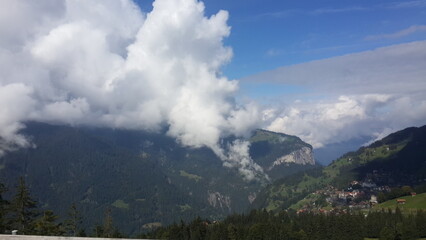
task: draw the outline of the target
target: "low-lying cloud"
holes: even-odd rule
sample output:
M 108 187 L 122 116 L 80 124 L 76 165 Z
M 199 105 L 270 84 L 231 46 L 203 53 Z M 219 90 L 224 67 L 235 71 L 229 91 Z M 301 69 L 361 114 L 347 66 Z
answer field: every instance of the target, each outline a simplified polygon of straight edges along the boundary
M 219 139 L 228 135 L 243 136 L 259 123 L 259 109 L 253 104 L 237 105 L 233 97 L 238 89 L 238 82 L 229 80 L 221 74 L 220 68 L 232 58 L 232 49 L 223 45 L 223 41 L 230 33 L 230 28 L 227 24 L 228 13 L 223 10 L 209 17 L 204 16 L 204 4 L 195 0 L 155 0 L 152 12 L 145 14 L 130 0 L 89 0 L 85 1 L 67 0 L 4 0 L 0 12 L 0 99 L 0 155 L 19 147 L 25 147 L 32 144 L 18 132 L 24 127 L 23 122 L 32 120 L 62 124 L 101 126 L 132 129 L 157 130 L 168 125 L 168 134 L 184 145 L 194 147 L 208 146 L 215 151 L 228 166 L 237 167 L 249 181 L 263 172 L 245 153 L 235 154 L 244 148 L 228 153 L 218 146 Z M 247 144 L 238 142 L 236 147 Z

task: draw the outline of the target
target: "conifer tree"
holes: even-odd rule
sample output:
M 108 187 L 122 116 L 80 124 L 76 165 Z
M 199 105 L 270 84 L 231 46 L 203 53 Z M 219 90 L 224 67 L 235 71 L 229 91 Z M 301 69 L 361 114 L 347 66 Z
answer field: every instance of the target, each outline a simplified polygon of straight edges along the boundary
M 9 206 L 9 202 L 7 200 L 3 199 L 3 195 L 7 190 L 4 184 L 0 183 L 0 234 L 4 233 L 7 229 L 7 223 L 6 218 L 7 214 L 7 210 Z
M 104 230 L 102 226 L 98 225 L 96 225 L 93 230 L 93 237 L 104 237 Z
M 109 208 L 107 208 L 105 212 L 104 221 L 103 229 L 103 233 L 104 237 L 110 238 L 112 237 L 114 232 L 113 221 L 111 213 L 111 209 Z
M 17 191 L 14 197 L 11 202 L 11 212 L 12 218 L 11 216 L 12 227 L 22 234 L 28 234 L 33 232 L 34 228 L 34 221 L 37 216 L 36 208 L 37 204 L 36 201 L 31 198 L 29 190 L 25 183 L 24 177 L 20 177 L 19 184 L 17 187 Z
M 35 221 L 34 228 L 34 232 L 36 235 L 51 236 L 59 236 L 63 234 L 63 230 L 61 228 L 61 224 L 57 224 L 56 221 L 59 218 L 50 210 L 46 210 L 40 218 Z
M 394 231 L 390 228 L 386 226 L 380 231 L 380 238 L 378 239 L 383 240 L 394 240 L 395 236 L 395 235 Z
M 237 228 L 236 228 L 234 224 L 230 223 L 227 228 L 228 238 L 230 240 L 237 240 L 238 238 Z
M 72 203 L 72 204 L 68 212 L 68 219 L 65 220 L 65 228 L 67 235 L 72 236 L 77 236 L 79 233 L 81 229 L 80 230 L 80 226 L 82 223 L 82 218 L 80 212 L 79 212 L 75 203 Z
M 415 217 L 416 224 L 417 230 L 418 235 L 422 237 L 426 237 L 426 212 L 422 211 L 423 210 L 418 210 Z

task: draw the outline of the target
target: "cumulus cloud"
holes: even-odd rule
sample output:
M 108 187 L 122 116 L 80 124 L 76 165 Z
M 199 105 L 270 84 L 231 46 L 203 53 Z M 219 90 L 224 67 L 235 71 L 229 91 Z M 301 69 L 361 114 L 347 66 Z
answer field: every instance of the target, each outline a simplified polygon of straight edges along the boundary
M 369 51 L 284 67 L 242 79 L 241 82 L 263 82 L 301 87 L 305 91 L 290 93 L 276 100 L 277 105 L 264 110 L 263 115 L 265 129 L 297 135 L 317 148 L 323 147 L 329 144 L 347 141 L 355 138 L 366 137 L 377 139 L 391 132 L 411 126 L 420 126 L 425 124 L 426 114 L 425 108 L 426 98 L 424 94 L 426 87 L 426 41 L 421 41 L 391 46 Z
M 280 111 L 274 117 L 269 117 L 270 123 L 266 128 L 270 130 L 296 135 L 313 145 L 316 149 L 331 143 L 336 143 L 362 136 L 367 135 L 377 126 L 367 124 L 377 119 L 378 115 L 379 106 L 387 100 L 388 96 L 380 95 L 367 95 L 365 96 L 339 96 L 336 100 L 313 103 L 296 102 L 289 107 Z
M 220 74 L 220 68 L 232 58 L 232 49 L 224 46 L 223 41 L 230 33 L 230 28 L 227 24 L 228 14 L 225 10 L 208 17 L 204 16 L 204 4 L 196 0 L 155 0 L 152 12 L 145 14 L 130 0 L 41 0 L 36 2 L 31 0 L 4 0 L 0 13 L 0 72 L 0 144 L 1 152 L 31 144 L 18 131 L 24 127 L 22 123 L 31 120 L 75 125 L 79 124 L 133 129 L 156 130 L 168 126 L 168 134 L 184 145 L 194 147 L 208 146 L 217 153 L 227 166 L 238 167 L 246 179 L 252 179 L 261 169 L 241 151 L 249 149 L 242 148 L 239 155 L 229 153 L 218 146 L 219 139 L 226 136 L 243 136 L 260 122 L 257 106 L 253 104 L 237 105 L 233 97 L 238 89 L 238 82 L 230 80 Z
M 7 151 L 13 150 L 18 147 L 26 147 L 30 144 L 25 137 L 17 133 L 21 129 L 24 127 L 19 121 L 27 116 L 24 115 L 34 106 L 35 102 L 30 96 L 32 89 L 20 83 L 11 83 L 13 84 L 0 85 L 0 146 L 0 157 Z

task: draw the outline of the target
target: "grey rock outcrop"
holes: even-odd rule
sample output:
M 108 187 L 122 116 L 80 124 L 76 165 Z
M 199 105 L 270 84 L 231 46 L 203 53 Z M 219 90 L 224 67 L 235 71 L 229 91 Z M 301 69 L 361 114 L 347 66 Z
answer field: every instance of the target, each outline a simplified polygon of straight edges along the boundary
M 273 162 L 271 166 L 268 169 L 269 171 L 275 167 L 283 164 L 287 164 L 287 165 L 291 163 L 303 165 L 314 165 L 315 161 L 313 155 L 312 149 L 308 147 L 304 147 L 296 151 L 294 151 L 289 154 L 282 156 Z

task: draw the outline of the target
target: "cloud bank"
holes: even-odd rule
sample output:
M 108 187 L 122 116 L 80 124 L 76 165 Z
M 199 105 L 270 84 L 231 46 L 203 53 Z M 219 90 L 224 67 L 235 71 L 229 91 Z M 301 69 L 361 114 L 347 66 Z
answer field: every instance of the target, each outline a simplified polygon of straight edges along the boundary
M 273 83 L 301 87 L 304 91 L 286 95 L 277 100 L 280 106 L 272 106 L 264 112 L 264 127 L 270 130 L 296 135 L 318 148 L 334 143 L 350 140 L 356 138 L 369 136 L 373 139 L 383 137 L 392 132 L 411 126 L 420 126 L 426 124 L 426 67 L 426 41 L 415 42 L 380 48 L 374 50 L 284 67 L 245 78 L 241 82 Z
M 232 49 L 223 45 L 223 41 L 230 33 L 230 28 L 227 24 L 228 13 L 223 10 L 209 17 L 204 16 L 204 4 L 195 0 L 155 0 L 152 12 L 145 14 L 130 0 L 39 0 L 4 0 L 0 12 L 0 100 L 0 155 L 15 148 L 28 146 L 30 142 L 18 132 L 24 127 L 23 122 L 31 120 L 61 124 L 101 126 L 132 129 L 157 130 L 167 126 L 169 135 L 185 146 L 198 147 L 205 146 L 210 148 L 229 166 L 237 167 L 244 176 L 249 180 L 262 173 L 256 164 L 244 154 L 229 153 L 219 147 L 218 140 L 228 135 L 243 136 L 260 122 L 257 106 L 253 104 L 239 105 L 235 103 L 234 96 L 239 84 L 221 75 L 220 68 L 232 58 Z M 235 142 L 235 148 L 242 146 L 243 151 L 246 143 Z

